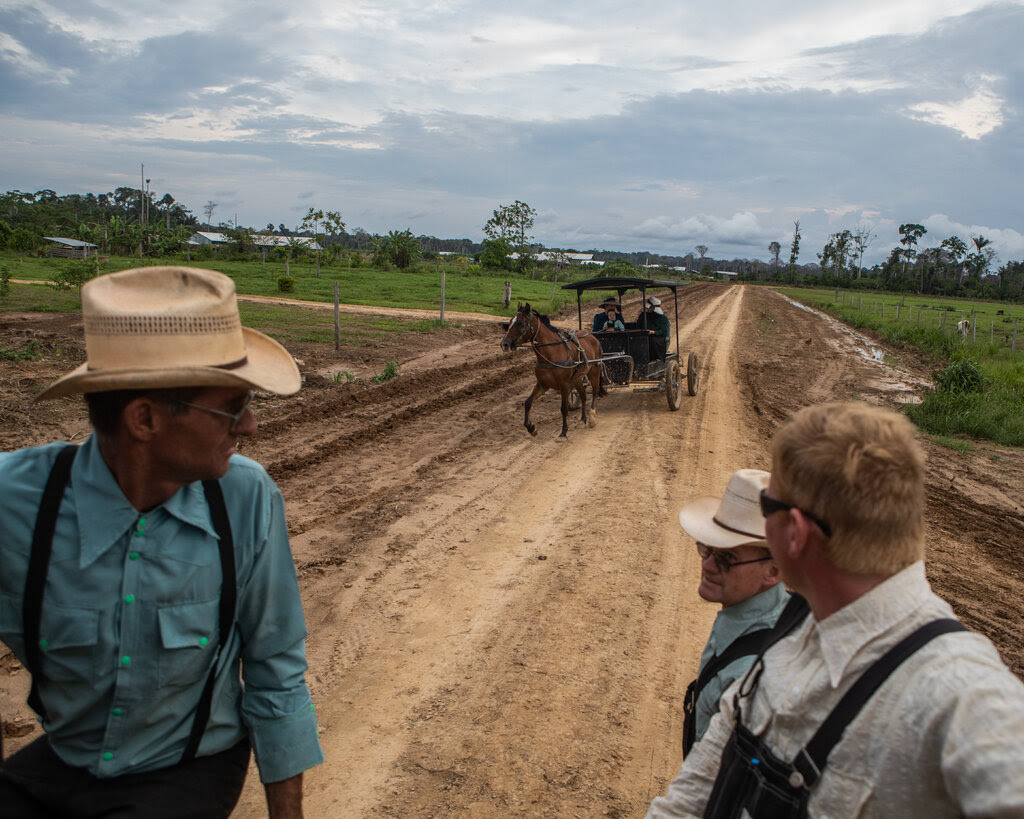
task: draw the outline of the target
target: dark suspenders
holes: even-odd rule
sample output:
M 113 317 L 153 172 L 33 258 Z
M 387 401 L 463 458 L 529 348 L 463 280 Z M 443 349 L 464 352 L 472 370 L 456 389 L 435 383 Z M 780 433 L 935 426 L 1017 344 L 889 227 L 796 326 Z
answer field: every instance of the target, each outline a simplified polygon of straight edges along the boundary
M 810 740 L 791 762 L 781 759 L 743 724 L 739 698 L 752 696 L 764 667 L 761 655 L 748 672 L 736 697 L 736 723 L 723 751 L 721 762 L 704 813 L 706 819 L 735 819 L 746 813 L 754 816 L 781 819 L 788 817 L 806 817 L 810 791 L 820 778 L 832 750 L 841 739 L 845 730 L 879 688 L 902 663 L 934 638 L 944 634 L 967 630 L 962 623 L 954 619 L 939 619 L 924 624 L 893 647 L 866 669 L 833 709 Z M 773 643 L 781 639 L 795 627 L 798 620 L 780 631 Z
M 776 640 L 781 633 L 788 632 L 790 628 L 803 620 L 809 610 L 805 599 L 793 593 L 773 626 L 755 631 L 741 636 L 728 645 L 721 654 L 713 656 L 701 670 L 697 678 L 688 685 L 684 699 L 683 751 L 684 757 L 689 753 L 696 739 L 696 704 L 704 688 L 721 670 L 742 657 L 760 655 L 766 647 Z
M 810 788 L 817 782 L 833 748 L 840 740 L 846 728 L 881 685 L 904 661 L 933 639 L 947 633 L 966 631 L 966 627 L 958 620 L 946 618 L 928 622 L 906 637 L 867 669 L 840 701 L 792 763 L 802 776 L 805 787 Z
M 33 676 L 28 703 L 45 720 L 46 710 L 40 697 L 37 683 L 40 667 L 40 623 L 46 578 L 58 513 L 78 447 L 68 444 L 58 455 L 45 486 L 35 526 L 23 601 L 23 627 L 27 668 Z M 218 546 L 222 575 L 219 609 L 219 638 L 212 665 L 196 709 L 191 731 L 181 762 L 190 761 L 194 758 L 210 715 L 213 691 L 222 652 L 227 642 L 234 620 L 237 591 L 233 537 L 222 491 L 218 480 L 203 481 L 204 491 L 218 539 Z

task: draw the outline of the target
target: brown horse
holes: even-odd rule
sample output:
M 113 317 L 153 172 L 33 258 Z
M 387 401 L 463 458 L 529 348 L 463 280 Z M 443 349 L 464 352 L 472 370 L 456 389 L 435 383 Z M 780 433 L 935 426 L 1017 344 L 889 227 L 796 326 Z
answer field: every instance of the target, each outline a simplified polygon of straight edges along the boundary
M 509 353 L 519 345 L 530 343 L 538 359 L 535 370 L 536 384 L 531 394 L 525 401 L 524 425 L 531 435 L 536 435 L 536 430 L 530 419 L 530 410 L 535 399 L 550 389 L 558 390 L 561 396 L 562 429 L 560 439 L 567 439 L 567 417 L 571 392 L 575 389 L 579 393 L 582 410 L 581 420 L 592 426 L 597 422 L 594 406 L 597 396 L 606 394 L 602 386 L 601 359 L 601 348 L 597 339 L 589 332 L 569 332 L 554 328 L 546 316 L 540 315 L 527 304 L 520 303 L 500 343 L 501 348 Z M 588 379 L 593 395 L 589 414 L 584 390 Z

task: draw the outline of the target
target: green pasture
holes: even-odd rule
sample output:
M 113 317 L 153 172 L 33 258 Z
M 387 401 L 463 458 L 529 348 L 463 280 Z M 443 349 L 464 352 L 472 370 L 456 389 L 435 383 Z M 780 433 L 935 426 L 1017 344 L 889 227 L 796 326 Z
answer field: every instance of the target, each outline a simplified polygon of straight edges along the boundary
M 970 438 L 988 439 L 1003 445 L 1024 446 L 1024 305 L 898 294 L 851 292 L 809 288 L 778 288 L 782 293 L 803 304 L 828 313 L 849 324 L 878 331 L 895 347 L 918 347 L 937 358 L 934 386 L 920 404 L 907 406 L 907 413 L 922 429 L 942 441 Z M 957 322 L 964 317 L 971 321 L 971 331 L 966 339 L 956 333 Z
M 268 296 L 279 295 L 302 300 L 333 302 L 336 281 L 341 303 L 440 310 L 443 273 L 445 310 L 487 313 L 497 316 L 511 316 L 518 301 L 530 302 L 540 313 L 553 313 L 564 304 L 575 301 L 575 295 L 562 290 L 560 285 L 571 280 L 565 270 L 557 283 L 551 280 L 551 271 L 544 272 L 548 279 L 523 277 L 504 271 L 489 272 L 465 261 L 421 262 L 409 270 L 381 270 L 368 265 L 322 264 L 317 278 L 315 258 L 306 258 L 288 263 L 287 270 L 295 281 L 291 292 L 281 293 L 278 287 L 278 278 L 286 275 L 286 262 L 277 260 L 255 261 L 162 259 L 141 261 L 132 257 L 112 257 L 97 264 L 100 274 L 146 265 L 184 265 L 220 271 L 234 279 L 237 293 Z M 6 267 L 12 279 L 51 281 L 68 265 L 69 260 L 29 257 L 20 262 L 16 253 L 0 252 L 0 266 Z M 502 308 L 505 280 L 511 281 L 511 307 Z M 583 278 L 578 271 L 573 270 L 574 278 Z M 600 301 L 599 294 L 594 294 L 594 304 Z

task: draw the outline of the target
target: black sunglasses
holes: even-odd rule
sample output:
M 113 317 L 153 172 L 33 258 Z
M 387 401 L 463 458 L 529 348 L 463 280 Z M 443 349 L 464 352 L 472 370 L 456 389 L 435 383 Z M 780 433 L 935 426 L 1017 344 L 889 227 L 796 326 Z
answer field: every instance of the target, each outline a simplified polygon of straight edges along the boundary
M 766 490 L 762 489 L 759 496 L 761 512 L 765 518 L 774 513 L 780 511 L 789 511 L 795 508 L 817 525 L 827 538 L 832 536 L 831 526 L 815 515 L 793 504 L 788 503 L 772 497 L 768 495 Z
M 729 551 L 715 548 L 701 542 L 697 542 L 697 550 L 702 561 L 711 557 L 719 569 L 722 573 L 727 573 L 734 567 L 748 564 L 764 562 L 772 560 L 771 554 L 765 557 L 741 561 L 736 559 Z

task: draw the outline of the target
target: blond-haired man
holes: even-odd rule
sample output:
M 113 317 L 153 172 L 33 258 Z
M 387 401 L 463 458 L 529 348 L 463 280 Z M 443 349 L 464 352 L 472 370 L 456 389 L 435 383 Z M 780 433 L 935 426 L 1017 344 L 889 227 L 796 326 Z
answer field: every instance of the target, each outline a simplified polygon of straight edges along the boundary
M 288 351 L 266 336 L 241 326 L 232 281 L 220 273 L 189 268 L 152 267 L 111 274 L 88 282 L 81 291 L 88 362 L 44 390 L 39 399 L 84 393 L 94 433 L 81 447 L 53 444 L 0 454 L 0 519 L 5 524 L 0 560 L 0 637 L 32 673 L 31 703 L 47 733 L 0 765 L 0 811 L 17 816 L 227 817 L 238 799 L 253 747 L 273 818 L 301 816 L 302 772 L 323 760 L 305 671 L 305 626 L 280 492 L 260 465 L 235 453 L 237 441 L 257 428 L 251 405 L 255 388 L 285 395 L 298 391 L 301 376 Z
M 696 816 L 1016 817 L 1024 815 L 1024 780 L 1019 771 L 1024 753 L 1024 685 L 1005 667 L 989 640 L 963 629 L 946 603 L 930 591 L 923 564 L 924 456 L 905 417 L 861 404 L 832 404 L 805 408 L 786 422 L 773 439 L 771 482 L 761 497 L 768 545 L 787 587 L 806 598 L 811 614 L 765 652 L 749 673 L 724 693 L 720 710 L 664 795 L 651 802 L 649 817 Z

